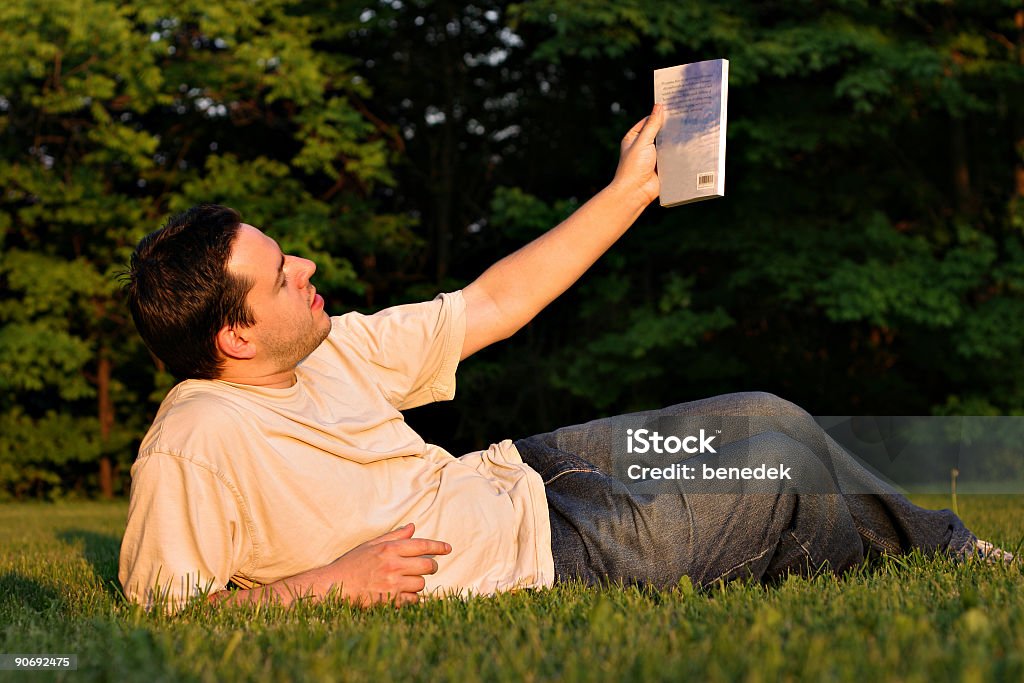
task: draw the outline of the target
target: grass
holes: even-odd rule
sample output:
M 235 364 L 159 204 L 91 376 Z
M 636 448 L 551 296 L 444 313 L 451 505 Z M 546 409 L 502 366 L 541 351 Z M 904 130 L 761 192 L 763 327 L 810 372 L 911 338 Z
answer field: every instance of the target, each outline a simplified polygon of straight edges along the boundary
M 362 612 L 343 605 L 302 605 L 292 610 L 197 606 L 171 618 L 124 604 L 116 586 L 117 553 L 126 510 L 125 504 L 65 503 L 0 505 L 0 653 L 77 653 L 78 671 L 36 673 L 0 671 L 0 680 L 230 681 L 239 680 L 364 681 L 403 680 L 631 680 L 772 681 L 782 680 L 929 681 L 1024 680 L 1024 574 L 1020 565 L 955 564 L 941 557 L 886 558 L 843 577 L 790 578 L 773 587 L 737 582 L 695 592 L 685 581 L 675 590 L 661 592 L 619 587 L 597 590 L 574 585 L 464 601 L 433 601 L 401 610 L 384 607 Z M 1024 532 L 1024 496 L 959 496 L 960 515 L 980 535 L 1019 550 Z M 917 496 L 914 500 L 929 507 L 948 506 L 948 498 Z

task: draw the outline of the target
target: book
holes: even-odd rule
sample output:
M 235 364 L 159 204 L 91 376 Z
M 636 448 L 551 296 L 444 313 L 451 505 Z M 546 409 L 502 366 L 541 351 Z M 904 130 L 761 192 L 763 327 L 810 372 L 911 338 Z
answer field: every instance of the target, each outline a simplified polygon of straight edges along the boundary
M 660 205 L 668 207 L 724 196 L 728 79 L 728 59 L 715 59 L 654 70 L 654 102 L 666 105 L 666 120 L 656 139 L 658 174 L 661 182 Z

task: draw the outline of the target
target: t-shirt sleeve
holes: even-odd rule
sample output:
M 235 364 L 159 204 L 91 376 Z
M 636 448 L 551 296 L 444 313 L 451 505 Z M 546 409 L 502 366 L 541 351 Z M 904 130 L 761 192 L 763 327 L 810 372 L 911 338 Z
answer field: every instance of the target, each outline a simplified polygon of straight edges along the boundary
M 455 375 L 464 342 L 466 326 L 465 302 L 461 291 L 440 295 L 430 302 L 395 306 L 371 315 L 348 314 L 335 319 L 335 328 L 331 334 L 340 336 L 339 342 L 351 345 L 367 364 L 388 401 L 399 409 L 408 409 L 435 401 L 448 400 L 454 398 L 456 385 Z
M 227 484 L 210 469 L 185 458 L 163 453 L 153 453 L 138 460 L 132 471 L 132 486 L 127 526 L 121 548 L 119 578 L 128 600 L 150 607 L 157 603 L 172 611 L 180 609 L 191 597 L 224 589 L 229 579 L 238 569 L 250 543 L 237 498 Z

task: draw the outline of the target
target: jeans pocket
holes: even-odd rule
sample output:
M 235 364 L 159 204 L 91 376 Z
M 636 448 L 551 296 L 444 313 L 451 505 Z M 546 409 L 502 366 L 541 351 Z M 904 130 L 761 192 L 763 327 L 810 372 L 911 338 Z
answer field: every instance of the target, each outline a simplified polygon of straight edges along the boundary
M 541 477 L 545 486 L 550 484 L 568 474 L 577 473 L 600 473 L 600 469 L 581 456 L 555 448 L 534 437 L 518 440 L 515 444 L 524 462 L 537 472 Z

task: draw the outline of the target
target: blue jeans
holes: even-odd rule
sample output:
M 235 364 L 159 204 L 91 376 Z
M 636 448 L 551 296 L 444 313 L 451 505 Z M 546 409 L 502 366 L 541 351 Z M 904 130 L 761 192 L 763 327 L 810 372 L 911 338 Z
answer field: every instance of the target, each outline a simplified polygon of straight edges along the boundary
M 777 487 L 773 495 L 677 492 L 639 493 L 612 475 L 613 434 L 621 434 L 621 418 L 607 418 L 522 439 L 515 443 L 524 461 L 543 477 L 549 508 L 556 581 L 575 579 L 594 584 L 619 581 L 668 587 L 687 575 L 697 586 L 744 576 L 767 582 L 793 572 L 805 574 L 825 569 L 839 573 L 862 562 L 869 553 L 903 553 L 913 549 L 958 554 L 967 550 L 976 538 L 950 510 L 933 511 L 920 508 L 863 468 L 798 406 L 768 393 L 752 392 L 725 395 L 632 415 L 646 418 L 716 416 L 756 416 L 757 433 L 730 433 L 729 421 L 720 437 L 720 464 L 730 465 L 729 454 L 774 453 L 804 476 L 826 481 L 834 488 L 802 493 L 783 481 L 765 485 Z

